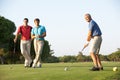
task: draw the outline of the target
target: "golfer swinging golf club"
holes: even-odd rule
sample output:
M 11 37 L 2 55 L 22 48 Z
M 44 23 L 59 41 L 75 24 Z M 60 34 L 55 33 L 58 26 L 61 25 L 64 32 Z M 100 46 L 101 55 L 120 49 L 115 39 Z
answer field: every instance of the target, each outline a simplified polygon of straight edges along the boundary
M 100 60 L 99 56 L 99 52 L 102 41 L 102 36 L 101 38 L 102 33 L 98 25 L 92 18 L 90 14 L 85 14 L 85 16 L 84 16 L 86 21 L 89 23 L 89 27 L 88 25 L 89 29 L 87 39 L 87 41 L 85 45 L 83 46 L 86 47 L 90 44 L 89 43 L 91 39 L 92 41 L 90 48 L 90 55 L 93 61 L 94 65 L 92 69 L 89 70 L 96 71 L 103 70 L 103 67 Z

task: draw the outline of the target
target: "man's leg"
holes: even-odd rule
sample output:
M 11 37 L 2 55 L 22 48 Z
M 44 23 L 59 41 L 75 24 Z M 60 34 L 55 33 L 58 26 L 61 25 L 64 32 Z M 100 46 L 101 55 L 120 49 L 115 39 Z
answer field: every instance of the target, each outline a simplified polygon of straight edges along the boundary
M 103 70 L 103 68 L 99 55 L 100 46 L 96 54 L 97 61 L 98 67 L 101 69 L 99 70 Z M 100 43 L 100 45 L 101 45 L 101 44 Z
M 28 61 L 26 53 L 26 44 L 21 40 L 20 46 L 21 50 L 21 53 L 25 59 L 24 67 L 25 66 L 26 68 L 29 64 L 28 63 Z
M 42 54 L 43 44 L 44 46 L 44 41 L 36 41 L 36 39 L 34 43 L 36 55 L 34 61 L 32 68 L 33 67 L 35 67 L 37 63 L 37 68 L 38 67 L 41 67 L 41 56 L 40 55 Z
M 98 67 L 102 70 L 103 70 L 103 68 L 99 55 L 99 53 L 102 41 L 102 37 L 100 36 L 101 37 L 97 37 L 97 44 L 96 42 L 97 46 L 96 44 L 97 51 L 96 49 L 96 55 Z
M 35 67 L 37 62 L 36 57 L 37 55 L 38 57 L 38 44 L 36 43 L 38 43 L 36 39 L 34 39 L 34 44 L 35 56 L 35 60 L 34 58 L 32 67 Z
M 96 54 L 97 62 L 99 68 L 102 69 L 103 69 L 103 66 L 102 66 L 100 58 L 98 54 Z
M 90 47 L 90 55 L 93 61 L 94 67 L 98 67 L 97 60 L 95 53 L 96 52 L 95 45 L 96 42 L 94 38 L 93 37 Z
M 32 61 L 30 51 L 31 45 L 31 41 L 27 41 L 26 46 L 26 53 L 29 65 L 30 66 L 32 65 L 30 65 Z
M 96 53 L 98 48 L 98 44 L 99 40 L 98 42 L 99 38 L 98 36 L 97 36 L 93 38 L 92 41 L 90 48 L 90 54 L 94 64 L 94 67 L 91 69 L 94 71 L 99 70 L 98 63 L 98 56 L 96 56 Z
M 41 57 L 44 44 L 44 41 L 39 41 L 38 48 L 38 55 L 37 59 L 38 59 L 37 63 L 37 67 L 41 67 Z
M 94 67 L 98 67 L 96 55 L 92 52 L 90 54 L 93 61 Z

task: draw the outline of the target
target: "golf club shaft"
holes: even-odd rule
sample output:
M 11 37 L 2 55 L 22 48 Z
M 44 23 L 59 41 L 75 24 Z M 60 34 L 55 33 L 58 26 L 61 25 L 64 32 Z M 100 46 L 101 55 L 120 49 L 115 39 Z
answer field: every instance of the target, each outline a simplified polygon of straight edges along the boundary
M 84 46 L 81 51 L 82 52 L 85 48 L 85 46 Z
M 13 52 L 15 55 L 16 49 L 16 43 L 14 43 L 14 48 Z

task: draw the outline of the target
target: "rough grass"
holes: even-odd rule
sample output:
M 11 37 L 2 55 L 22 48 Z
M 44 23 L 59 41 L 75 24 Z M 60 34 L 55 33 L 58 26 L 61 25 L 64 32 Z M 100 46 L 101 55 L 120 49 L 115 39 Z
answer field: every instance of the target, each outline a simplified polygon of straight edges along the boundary
M 88 70 L 92 67 L 92 63 L 90 62 L 81 62 L 79 63 L 43 63 L 42 68 L 25 68 L 24 69 L 23 64 L 4 65 L 0 65 L 0 80 L 120 80 L 120 71 L 115 71 L 117 72 L 112 71 L 112 68 L 115 66 L 117 66 L 119 70 L 120 66 L 120 62 L 103 62 L 104 70 L 102 71 L 90 71 Z M 65 66 L 66 68 L 67 66 L 69 70 L 68 71 L 64 71 Z

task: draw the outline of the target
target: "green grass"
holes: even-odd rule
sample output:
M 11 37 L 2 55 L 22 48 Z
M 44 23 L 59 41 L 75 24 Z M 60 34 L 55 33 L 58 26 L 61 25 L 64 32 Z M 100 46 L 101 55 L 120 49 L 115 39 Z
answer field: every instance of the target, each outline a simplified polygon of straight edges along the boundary
M 112 71 L 112 68 L 115 66 L 117 66 L 119 70 L 120 66 L 120 62 L 103 62 L 104 70 L 102 71 L 89 71 L 90 67 L 91 69 L 92 63 L 90 62 L 82 62 L 80 63 L 43 63 L 42 68 L 25 68 L 24 69 L 23 64 L 4 65 L 0 65 L 0 80 L 120 80 L 120 71 L 115 71 L 117 72 Z M 64 69 L 67 65 L 69 68 L 69 70 L 68 71 L 64 71 Z

